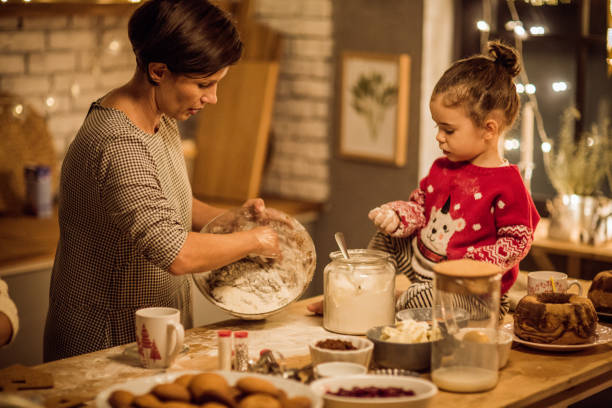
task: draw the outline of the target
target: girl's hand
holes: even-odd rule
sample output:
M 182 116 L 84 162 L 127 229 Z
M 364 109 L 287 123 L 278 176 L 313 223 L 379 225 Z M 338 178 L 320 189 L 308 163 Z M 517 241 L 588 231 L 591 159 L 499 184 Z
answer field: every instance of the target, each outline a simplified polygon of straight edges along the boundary
M 373 222 L 378 229 L 387 234 L 391 234 L 396 231 L 399 225 L 400 221 L 399 217 L 395 211 L 387 205 L 385 203 L 383 206 L 377 207 L 373 209 L 369 212 L 368 216 Z
M 257 249 L 252 253 L 267 258 L 281 259 L 281 254 L 277 232 L 272 227 L 266 226 L 260 226 L 250 230 L 254 235 L 258 245 Z

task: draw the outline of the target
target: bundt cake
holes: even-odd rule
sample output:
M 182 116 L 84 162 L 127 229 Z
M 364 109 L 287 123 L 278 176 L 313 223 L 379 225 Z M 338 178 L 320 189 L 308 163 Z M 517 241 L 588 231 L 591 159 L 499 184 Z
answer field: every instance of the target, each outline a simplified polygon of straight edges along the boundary
M 582 344 L 594 341 L 598 318 L 592 302 L 588 298 L 565 293 L 543 293 L 536 295 L 528 295 L 522 298 L 517 305 L 514 317 L 514 333 L 520 338 L 527 341 L 538 343 L 561 345 Z
M 602 271 L 594 277 L 587 296 L 592 302 L 597 311 L 605 313 L 612 313 L 612 271 Z

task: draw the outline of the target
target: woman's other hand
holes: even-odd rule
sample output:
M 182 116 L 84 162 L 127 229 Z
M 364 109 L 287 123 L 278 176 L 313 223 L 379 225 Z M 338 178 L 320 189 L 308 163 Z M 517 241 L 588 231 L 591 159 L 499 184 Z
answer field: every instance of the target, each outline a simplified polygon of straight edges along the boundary
M 307 305 L 307 310 L 317 315 L 323 315 L 323 302 L 322 300 L 320 301 L 314 302 Z
M 281 259 L 281 253 L 279 244 L 278 235 L 272 227 L 266 226 L 260 226 L 250 230 L 255 236 L 258 243 L 257 248 L 253 254 L 268 258 Z
M 396 231 L 399 225 L 400 221 L 399 217 L 395 211 L 390 207 L 385 204 L 371 210 L 368 215 L 369 219 L 372 220 L 376 227 L 383 232 L 387 234 L 391 234 Z
M 255 216 L 259 216 L 263 214 L 264 213 L 266 208 L 265 205 L 264 200 L 261 198 L 251 198 L 244 202 L 243 206 L 241 207 L 246 208 L 252 211 Z

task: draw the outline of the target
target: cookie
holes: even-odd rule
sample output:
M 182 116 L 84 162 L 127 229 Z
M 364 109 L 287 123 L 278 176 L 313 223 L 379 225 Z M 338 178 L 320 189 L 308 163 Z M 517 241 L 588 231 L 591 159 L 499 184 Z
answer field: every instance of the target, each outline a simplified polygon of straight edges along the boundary
M 209 402 L 200 406 L 200 408 L 227 408 L 228 406 L 222 403 L 216 402 Z
M 162 408 L 197 408 L 200 406 L 189 403 L 178 401 L 170 401 L 162 404 Z M 223 405 L 220 405 L 224 408 L 227 408 Z
M 229 389 L 229 393 L 234 401 L 238 401 L 242 395 L 242 391 L 240 390 L 235 386 L 230 386 Z
M 131 392 L 122 390 L 116 390 L 109 395 L 108 401 L 109 405 L 113 408 L 129 408 L 131 405 L 135 397 Z
M 184 374 L 175 379 L 174 383 L 182 385 L 186 387 L 188 387 L 189 384 L 192 379 L 193 379 L 194 375 L 195 374 Z
M 310 399 L 308 397 L 302 396 L 297 396 L 293 397 L 282 400 L 282 407 L 285 408 L 311 408 L 312 404 Z
M 157 396 L 160 400 L 165 401 L 191 402 L 191 395 L 189 391 L 185 386 L 175 383 L 157 384 L 150 392 Z
M 194 402 L 201 404 L 208 402 L 220 402 L 232 407 L 234 404 L 234 400 L 229 386 L 224 377 L 214 373 L 205 373 L 194 376 L 188 387 Z
M 162 402 L 153 394 L 148 393 L 141 395 L 135 397 L 132 402 L 132 405 L 141 408 L 159 408 L 162 406 Z
M 272 396 L 277 397 L 279 393 L 278 389 L 270 382 L 264 379 L 256 377 L 243 377 L 237 381 L 236 386 L 239 390 L 246 394 L 256 394 L 254 393 L 268 394 Z
M 238 405 L 238 408 L 282 408 L 281 403 L 274 397 L 268 394 L 252 394 L 242 399 Z

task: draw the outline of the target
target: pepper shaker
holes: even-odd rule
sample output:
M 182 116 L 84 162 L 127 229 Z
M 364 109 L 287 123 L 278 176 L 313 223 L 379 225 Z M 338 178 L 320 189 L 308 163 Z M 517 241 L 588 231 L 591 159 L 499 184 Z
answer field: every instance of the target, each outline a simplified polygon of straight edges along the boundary
M 234 368 L 235 370 L 244 372 L 248 371 L 248 331 L 238 331 L 234 333 L 234 354 L 235 352 Z

